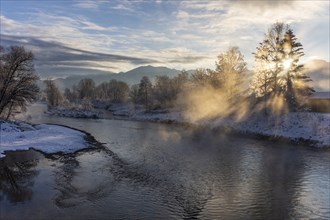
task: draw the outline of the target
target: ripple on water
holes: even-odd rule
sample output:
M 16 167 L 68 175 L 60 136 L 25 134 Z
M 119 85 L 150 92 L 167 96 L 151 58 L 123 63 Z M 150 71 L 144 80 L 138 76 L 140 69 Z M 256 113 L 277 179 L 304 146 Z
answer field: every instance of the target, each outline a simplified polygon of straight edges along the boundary
M 51 118 L 52 122 L 85 129 L 101 142 L 106 143 L 106 149 L 79 153 L 75 156 L 53 159 L 38 159 L 38 163 L 31 169 L 35 172 L 21 182 L 32 183 L 37 187 L 27 187 L 27 192 L 32 192 L 32 198 L 19 205 L 12 205 L 8 200 L 1 200 L 1 209 L 0 218 L 7 219 L 21 212 L 23 219 L 42 207 L 39 216 L 45 218 L 50 216 L 56 219 L 62 219 L 67 216 L 77 219 L 106 219 L 110 217 L 114 219 L 190 219 L 194 218 L 209 219 L 330 219 L 329 180 L 330 151 L 317 151 L 301 146 L 251 139 L 235 136 L 228 136 L 202 130 L 196 130 L 153 123 L 105 120 L 90 120 Z

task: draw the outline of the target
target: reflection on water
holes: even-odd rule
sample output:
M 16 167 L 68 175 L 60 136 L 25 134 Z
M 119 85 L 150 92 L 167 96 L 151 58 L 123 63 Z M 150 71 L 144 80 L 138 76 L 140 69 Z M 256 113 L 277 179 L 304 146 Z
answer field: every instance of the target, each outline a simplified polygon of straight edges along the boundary
M 33 179 L 38 173 L 38 171 L 34 169 L 38 162 L 36 158 L 32 159 L 34 154 L 23 152 L 18 152 L 14 154 L 10 152 L 5 159 L 0 160 L 0 202 L 6 200 L 11 203 L 14 204 L 20 203 L 31 200 L 33 193 L 32 187 L 34 183 Z
M 235 137 L 205 130 L 187 129 L 180 127 L 153 123 L 109 120 L 85 120 L 38 116 L 30 119 L 35 122 L 58 123 L 85 130 L 93 135 L 99 141 L 105 143 L 105 149 L 96 149 L 71 155 L 58 155 L 47 159 L 39 153 L 24 152 L 12 153 L 2 162 L 1 167 L 8 167 L 15 179 L 15 184 L 1 170 L 0 185 L 0 219 L 44 219 L 50 217 L 57 219 L 69 218 L 74 219 L 225 219 L 330 219 L 330 185 L 329 181 L 330 159 L 330 150 L 317 150 L 301 146 Z M 25 175 L 21 176 L 17 164 L 24 164 Z M 16 183 L 22 193 L 15 197 Z

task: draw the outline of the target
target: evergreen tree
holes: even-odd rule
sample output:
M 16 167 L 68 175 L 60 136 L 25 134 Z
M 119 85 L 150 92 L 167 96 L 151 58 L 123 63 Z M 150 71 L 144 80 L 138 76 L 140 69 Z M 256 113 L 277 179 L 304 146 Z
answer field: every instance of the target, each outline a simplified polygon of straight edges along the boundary
M 283 76 L 284 82 L 282 85 L 282 90 L 286 99 L 289 109 L 294 111 L 298 109 L 300 105 L 304 103 L 306 97 L 310 96 L 314 91 L 312 87 L 308 86 L 308 82 L 313 81 L 307 75 L 303 73 L 303 65 L 298 64 L 300 57 L 304 56 L 302 44 L 298 42 L 296 37 L 291 29 L 288 29 L 284 36 L 283 43 L 283 48 L 284 56 L 283 67 L 286 74 Z
M 303 65 L 298 64 L 300 57 L 304 56 L 302 45 L 297 39 L 289 25 L 285 25 L 282 23 L 275 23 L 269 30 L 264 39 L 257 49 L 256 53 L 254 53 L 256 62 L 255 67 L 255 76 L 252 85 L 252 89 L 258 97 L 262 97 L 265 102 L 273 96 L 280 95 L 284 98 L 287 105 L 291 111 L 295 111 L 304 103 L 303 99 L 312 94 L 314 90 L 306 84 L 312 80 L 302 72 L 303 68 Z

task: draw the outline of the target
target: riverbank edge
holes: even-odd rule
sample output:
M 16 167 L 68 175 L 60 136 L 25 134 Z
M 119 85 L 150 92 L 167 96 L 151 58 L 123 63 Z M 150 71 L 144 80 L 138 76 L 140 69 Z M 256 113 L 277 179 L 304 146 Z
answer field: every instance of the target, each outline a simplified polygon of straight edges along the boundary
M 43 123 L 46 125 L 53 125 L 60 126 L 74 130 L 78 131 L 84 134 L 85 134 L 84 139 L 86 142 L 87 147 L 85 148 L 79 149 L 71 153 L 58 152 L 56 153 L 48 153 L 42 152 L 38 150 L 34 149 L 35 150 L 43 154 L 47 158 L 54 158 L 54 156 L 72 155 L 76 155 L 78 153 L 83 152 L 87 152 L 96 150 L 100 149 L 104 150 L 105 148 L 104 143 L 102 143 L 96 140 L 94 136 L 88 132 L 87 132 L 83 130 L 79 129 L 64 125 L 53 123 Z M 38 125 L 40 124 L 35 124 L 35 125 L 30 123 L 33 126 Z M 28 122 L 23 122 L 26 123 Z
M 296 144 L 301 144 L 315 148 L 330 148 L 329 138 L 327 138 L 327 134 L 323 132 L 317 137 L 314 135 L 309 136 L 309 133 L 300 134 L 296 135 L 286 131 L 287 127 L 283 127 L 284 130 L 273 131 L 269 126 L 263 127 L 263 123 L 259 124 L 259 129 L 250 129 L 249 127 L 255 125 L 251 124 L 244 124 L 240 125 L 234 122 L 233 119 L 227 118 L 223 118 L 223 121 L 214 124 L 214 121 L 194 122 L 190 122 L 186 120 L 182 116 L 183 113 L 179 111 L 174 111 L 168 110 L 163 113 L 157 112 L 145 112 L 141 110 L 133 110 L 128 108 L 127 105 L 121 105 L 113 107 L 112 111 L 108 110 L 111 114 L 104 115 L 101 113 L 99 119 L 129 120 L 132 121 L 145 121 L 159 123 L 172 124 L 181 125 L 185 127 L 195 127 L 208 128 L 214 130 L 219 130 L 228 134 L 241 135 L 248 137 L 280 142 L 288 142 Z M 269 120 L 266 118 L 258 118 L 262 115 L 256 115 L 258 120 L 252 119 L 257 125 L 259 120 Z M 65 116 L 61 115 L 56 115 L 59 117 L 63 117 L 82 118 L 80 117 L 75 117 L 73 113 Z M 291 121 L 293 118 L 283 119 Z M 305 123 L 314 123 L 310 120 Z M 304 123 L 299 126 L 306 126 Z M 325 137 L 328 141 L 323 141 Z M 253 117 L 253 114 L 249 115 Z M 275 120 L 273 119 L 269 121 Z
M 218 125 L 213 127 L 212 125 L 204 124 L 200 124 L 181 121 L 174 120 L 170 119 L 161 119 L 157 118 L 157 119 L 133 117 L 125 116 L 114 116 L 111 118 L 104 119 L 116 120 L 120 120 L 137 121 L 157 123 L 167 124 L 171 124 L 182 127 L 186 128 L 203 129 L 208 129 L 215 132 L 222 132 L 228 135 L 244 135 L 244 137 L 266 140 L 274 142 L 283 143 L 289 143 L 297 145 L 303 145 L 315 149 L 325 149 L 330 150 L 330 145 L 325 145 L 315 140 L 307 139 L 302 137 L 298 138 L 291 138 L 283 136 L 277 135 L 272 135 L 254 132 L 253 131 L 243 130 L 238 129 L 228 126 L 224 126 Z
M 53 125 L 67 128 L 73 130 L 81 132 L 84 136 L 86 147 L 81 149 L 78 149 L 72 152 L 60 152 L 48 153 L 38 149 L 31 147 L 29 149 L 25 150 L 10 150 L 4 151 L 4 155 L 7 152 L 12 152 L 27 151 L 32 150 L 40 153 L 46 158 L 52 159 L 56 159 L 57 157 L 64 156 L 76 155 L 78 153 L 83 152 L 87 152 L 97 150 L 104 150 L 105 148 L 104 143 L 97 141 L 93 135 L 83 130 L 82 130 L 68 126 L 54 123 L 48 123 L 36 124 L 28 122 L 23 120 L 11 121 L 6 121 L 5 119 L 5 122 L 10 123 L 14 122 L 15 123 L 24 123 L 29 125 L 33 127 L 40 125 Z M 0 157 L 0 161 L 5 159 L 6 157 Z

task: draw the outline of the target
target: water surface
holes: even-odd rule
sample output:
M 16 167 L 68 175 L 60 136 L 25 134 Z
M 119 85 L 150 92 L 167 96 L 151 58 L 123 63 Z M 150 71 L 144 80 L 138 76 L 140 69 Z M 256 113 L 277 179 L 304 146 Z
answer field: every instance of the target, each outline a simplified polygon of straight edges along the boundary
M 97 149 L 70 155 L 47 157 L 35 151 L 9 153 L 0 166 L 9 168 L 1 172 L 0 183 L 0 219 L 174 219 L 330 219 L 330 150 L 318 150 L 304 146 L 286 144 L 235 136 L 228 136 L 219 132 L 186 128 L 178 126 L 144 122 L 98 119 L 82 119 L 47 117 L 38 113 L 39 106 L 29 120 L 35 123 L 55 123 L 69 126 L 89 132 L 99 141 L 104 143 L 105 149 Z M 9 172 L 16 182 L 10 181 Z

